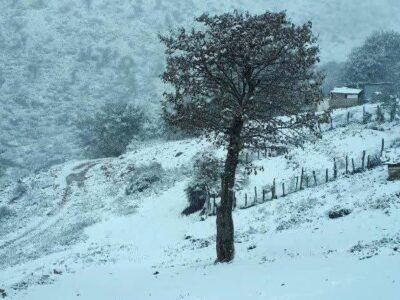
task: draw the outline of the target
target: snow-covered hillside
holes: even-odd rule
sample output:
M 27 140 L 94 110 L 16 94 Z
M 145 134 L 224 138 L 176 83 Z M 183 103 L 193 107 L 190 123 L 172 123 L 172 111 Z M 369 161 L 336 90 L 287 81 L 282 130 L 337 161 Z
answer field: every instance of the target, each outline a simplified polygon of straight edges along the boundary
M 320 38 L 322 60 L 343 60 L 352 47 L 360 44 L 366 36 L 374 30 L 389 29 L 400 30 L 398 19 L 400 5 L 397 0 L 291 0 L 287 1 L 275 0 L 196 0 L 52 0 L 2 0 L 0 4 L 0 113 L 0 160 L 2 168 L 7 168 L 7 176 L 14 177 L 82 156 L 81 150 L 76 143 L 76 130 L 73 122 L 81 114 L 91 111 L 103 103 L 124 100 L 144 104 L 156 113 L 163 88 L 158 77 L 163 68 L 163 49 L 156 34 L 177 26 L 192 26 L 194 17 L 204 12 L 217 13 L 237 9 L 258 12 L 265 10 L 287 10 L 290 17 L 296 22 L 313 21 L 315 32 Z
M 274 178 L 278 183 L 299 174 L 299 168 L 303 167 L 306 171 L 332 169 L 332 158 L 354 157 L 359 166 L 361 151 L 366 150 L 369 155 L 380 151 L 382 137 L 386 145 L 383 155 L 385 159 L 400 157 L 400 125 L 393 124 L 352 124 L 325 132 L 322 139 L 306 145 L 304 149 L 294 149 L 285 157 L 262 158 L 253 162 L 264 167 L 264 171 L 250 176 L 248 186 L 238 193 L 238 209 L 234 212 L 236 244 L 236 257 L 233 263 L 226 265 L 214 265 L 215 251 L 215 216 L 205 218 L 197 214 L 186 218 L 179 214 L 186 206 L 185 188 L 189 180 L 192 157 L 199 151 L 214 148 L 203 140 L 187 140 L 151 144 L 118 158 L 68 162 L 17 182 L 0 193 L 0 287 L 13 299 L 297 299 L 397 299 L 400 288 L 400 181 L 389 182 L 385 165 L 347 177 L 339 167 L 339 178 L 247 209 L 240 209 L 244 204 L 244 193 L 252 195 L 254 187 L 269 186 Z M 350 214 L 337 219 L 330 219 L 327 212 L 346 209 Z M 333 118 L 338 122 L 346 115 L 346 111 L 338 111 Z M 351 111 L 354 118 L 361 108 L 356 108 Z M 220 149 L 214 149 L 217 155 L 224 154 Z

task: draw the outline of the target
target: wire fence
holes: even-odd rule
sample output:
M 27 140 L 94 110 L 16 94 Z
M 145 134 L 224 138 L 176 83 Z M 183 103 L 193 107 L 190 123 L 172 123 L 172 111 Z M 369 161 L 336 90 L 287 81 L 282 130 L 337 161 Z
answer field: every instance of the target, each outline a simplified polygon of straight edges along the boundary
M 320 186 L 337 180 L 337 179 L 350 176 L 370 170 L 383 165 L 382 157 L 385 147 L 385 140 L 381 139 L 381 149 L 369 155 L 364 149 L 359 157 L 355 158 L 347 155 L 342 158 L 332 158 L 332 167 L 318 170 L 308 170 L 305 168 L 299 168 L 296 173 L 299 175 L 278 181 L 274 178 L 272 183 L 259 187 L 254 187 L 254 192 L 251 194 L 245 193 L 241 195 L 241 199 L 238 199 L 236 192 L 231 192 L 232 202 L 232 209 L 247 209 L 266 202 L 275 200 L 306 189 Z M 216 194 L 208 195 L 206 203 L 205 214 L 211 216 L 216 215 L 217 205 L 219 198 Z
M 333 113 L 323 114 L 319 116 L 317 126 L 320 133 L 328 132 L 339 128 L 343 128 L 355 124 L 369 124 L 374 123 L 383 124 L 386 120 L 393 121 L 392 119 L 385 115 L 383 109 L 378 105 L 375 107 L 371 107 L 367 108 L 364 104 L 362 111 L 354 110 L 348 110 L 347 113 L 333 115 Z M 288 147 L 284 145 L 272 145 L 263 149 L 251 150 L 245 152 L 241 160 L 246 165 L 257 159 L 280 156 L 289 153 Z
M 332 158 L 332 168 L 310 171 L 305 168 L 299 168 L 298 175 L 278 182 L 275 178 L 272 183 L 259 187 L 254 187 L 254 193 L 250 194 L 245 193 L 243 199 L 237 199 L 236 193 L 232 192 L 233 211 L 235 208 L 245 209 L 301 191 L 305 189 L 319 186 L 336 180 L 340 177 L 349 176 L 375 168 L 383 164 L 381 159 L 385 146 L 385 139 L 381 140 L 381 149 L 375 153 L 369 155 L 366 150 L 362 152 L 360 157 L 354 158 L 347 155 L 342 158 Z M 387 120 L 393 122 L 392 118 L 387 119 L 380 105 L 368 109 L 364 104 L 362 111 L 352 110 L 348 110 L 346 113 L 333 115 L 331 111 L 329 114 L 322 114 L 318 121 L 318 128 L 321 133 L 355 124 L 383 123 Z M 243 159 L 246 165 L 257 159 L 272 157 L 283 155 L 289 152 L 288 147 L 275 145 L 261 150 L 246 152 Z M 219 196 L 215 194 L 209 194 L 206 201 L 205 210 L 206 215 L 216 215 L 216 210 Z

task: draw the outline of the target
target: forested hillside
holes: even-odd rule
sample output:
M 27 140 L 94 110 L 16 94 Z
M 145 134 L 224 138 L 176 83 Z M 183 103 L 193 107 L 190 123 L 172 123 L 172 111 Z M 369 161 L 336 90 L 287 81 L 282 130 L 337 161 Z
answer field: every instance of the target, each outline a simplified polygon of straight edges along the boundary
M 5 0 L 0 3 L 0 173 L 9 178 L 23 175 L 42 168 L 74 158 L 83 157 L 82 150 L 77 143 L 75 121 L 83 115 L 90 113 L 105 102 L 126 101 L 145 105 L 150 112 L 157 116 L 162 87 L 159 76 L 163 68 L 163 47 L 156 36 L 172 27 L 190 24 L 194 17 L 206 11 L 210 13 L 239 9 L 255 12 L 286 9 L 295 22 L 303 22 L 310 19 L 314 22 L 314 31 L 319 34 L 322 61 L 344 60 L 351 47 L 359 45 L 371 31 L 382 29 L 400 29 L 397 17 L 400 12 L 400 6 L 396 0 L 353 0 L 323 1 L 301 0 L 286 1 L 232 0 L 227 1 L 205 0 L 196 1 L 160 0 L 21 0 Z

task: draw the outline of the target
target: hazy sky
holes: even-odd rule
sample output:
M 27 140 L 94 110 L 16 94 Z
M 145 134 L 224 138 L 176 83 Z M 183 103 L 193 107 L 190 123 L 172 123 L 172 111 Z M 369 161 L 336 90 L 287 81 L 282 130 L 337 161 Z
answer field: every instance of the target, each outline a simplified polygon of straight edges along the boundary
M 303 22 L 310 19 L 314 24 L 314 28 L 319 37 L 321 48 L 321 57 L 323 61 L 336 60 L 344 60 L 352 47 L 360 45 L 368 34 L 376 30 L 395 30 L 400 31 L 400 24 L 399 20 L 400 12 L 400 0 L 256 0 L 257 4 L 257 10 L 262 9 L 287 10 L 288 14 L 297 22 Z

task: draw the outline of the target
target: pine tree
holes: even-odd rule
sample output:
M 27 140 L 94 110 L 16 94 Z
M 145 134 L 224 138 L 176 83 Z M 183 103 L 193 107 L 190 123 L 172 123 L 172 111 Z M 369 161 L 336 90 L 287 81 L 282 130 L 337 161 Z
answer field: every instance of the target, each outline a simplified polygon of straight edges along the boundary
M 275 13 L 267 12 L 260 15 L 236 12 L 213 16 L 205 14 L 196 19 L 202 29 L 187 30 L 182 28 L 168 36 L 159 36 L 166 47 L 167 67 L 162 79 L 172 86 L 175 91 L 165 93 L 165 99 L 163 103 L 163 114 L 166 121 L 187 131 L 200 132 L 217 144 L 225 146 L 227 151 L 222 178 L 221 195 L 221 202 L 217 209 L 217 262 L 230 262 L 234 257 L 234 230 L 232 216 L 232 192 L 235 182 L 240 153 L 245 148 L 261 149 L 272 144 L 288 144 L 299 145 L 304 139 L 305 134 L 316 131 L 314 113 L 300 113 L 306 105 L 312 105 L 318 102 L 321 96 L 320 88 L 321 78 L 314 68 L 318 58 L 319 49 L 309 23 L 299 26 L 294 25 L 286 16 L 285 12 Z

